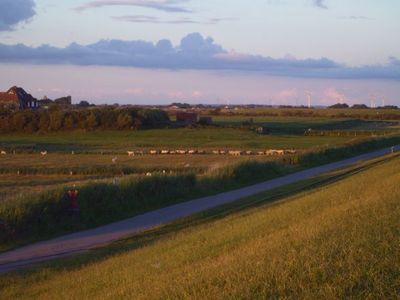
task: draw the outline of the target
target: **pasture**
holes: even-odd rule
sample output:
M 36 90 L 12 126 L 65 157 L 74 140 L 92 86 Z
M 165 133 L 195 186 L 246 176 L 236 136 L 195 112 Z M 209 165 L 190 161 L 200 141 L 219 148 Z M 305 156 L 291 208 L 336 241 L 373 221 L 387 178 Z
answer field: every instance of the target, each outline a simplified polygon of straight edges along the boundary
M 124 153 L 133 149 L 149 149 L 153 148 L 160 149 L 165 148 L 178 149 L 183 148 L 214 149 L 223 148 L 249 150 L 278 148 L 279 149 L 306 149 L 323 145 L 341 145 L 353 137 L 315 137 L 311 138 L 300 135 L 261 135 L 249 129 L 231 128 L 181 128 L 179 129 L 159 129 L 135 131 L 106 131 L 84 132 L 80 131 L 39 134 L 5 134 L 0 136 L 0 147 L 12 151 L 27 152 L 47 150 L 51 152 L 80 152 L 91 153 L 95 152 Z
M 0 276 L 0 298 L 30 299 L 35 296 L 44 299 L 67 298 L 94 298 L 103 299 L 111 297 L 145 299 L 176 298 L 207 299 L 238 298 L 396 298 L 399 290 L 398 274 L 400 257 L 398 251 L 400 219 L 398 183 L 400 179 L 400 158 L 396 156 L 387 162 L 381 163 L 333 183 L 289 196 L 271 197 L 270 193 L 262 194 L 243 200 L 240 206 L 207 213 L 141 234 L 88 254 L 49 263 L 39 269 Z M 296 188 L 292 186 L 285 188 L 286 192 Z

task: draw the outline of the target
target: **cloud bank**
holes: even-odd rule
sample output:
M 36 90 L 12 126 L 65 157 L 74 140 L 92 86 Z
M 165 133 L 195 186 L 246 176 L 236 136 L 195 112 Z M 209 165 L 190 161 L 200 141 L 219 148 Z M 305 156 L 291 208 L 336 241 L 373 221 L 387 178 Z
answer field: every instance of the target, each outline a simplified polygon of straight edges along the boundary
M 181 5 L 184 3 L 189 1 L 187 0 L 113 0 L 99 0 L 95 1 L 88 2 L 80 6 L 75 8 L 76 11 L 82 11 L 90 9 L 97 8 L 112 6 L 131 6 L 148 8 L 166 12 L 187 13 L 193 12 Z
M 14 29 L 19 23 L 28 21 L 36 14 L 34 9 L 35 5 L 34 0 L 0 0 L 0 31 L 10 31 Z
M 249 55 L 228 51 L 218 44 L 211 38 L 205 38 L 198 33 L 192 33 L 183 38 L 178 46 L 174 46 L 167 38 L 155 43 L 139 40 L 133 41 L 111 40 L 101 40 L 96 43 L 88 45 L 81 45 L 73 43 L 64 48 L 58 48 L 47 45 L 36 47 L 30 47 L 22 44 L 12 45 L 0 44 L 0 63 L 45 64 L 53 65 L 60 64 L 134 67 L 153 69 L 186 70 L 226 70 L 263 73 L 270 75 L 297 77 L 316 78 L 391 79 L 400 80 L 400 70 L 399 59 L 391 57 L 386 65 L 377 65 L 354 67 L 349 67 L 338 63 L 328 58 L 308 59 L 297 59 L 291 55 L 283 58 L 274 58 L 258 55 Z

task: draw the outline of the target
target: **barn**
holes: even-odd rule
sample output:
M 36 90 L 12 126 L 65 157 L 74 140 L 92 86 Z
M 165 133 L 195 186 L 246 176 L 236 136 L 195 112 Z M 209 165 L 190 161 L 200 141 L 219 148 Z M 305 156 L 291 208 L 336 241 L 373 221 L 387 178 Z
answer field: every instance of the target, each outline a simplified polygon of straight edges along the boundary
M 196 124 L 198 119 L 198 115 L 197 113 L 181 112 L 177 112 L 176 115 L 176 121 L 179 123 L 187 125 L 191 125 Z

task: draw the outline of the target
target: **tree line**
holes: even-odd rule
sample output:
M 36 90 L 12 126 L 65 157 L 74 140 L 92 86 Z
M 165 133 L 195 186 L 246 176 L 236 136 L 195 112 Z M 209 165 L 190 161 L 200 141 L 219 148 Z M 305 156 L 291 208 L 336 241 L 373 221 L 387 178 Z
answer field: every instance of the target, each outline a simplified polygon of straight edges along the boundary
M 75 110 L 55 109 L 34 111 L 30 110 L 14 112 L 6 112 L 0 113 L 0 132 L 36 132 L 65 131 L 81 129 L 88 130 L 117 130 L 138 129 L 157 128 L 165 126 L 170 122 L 169 116 L 165 111 L 153 109 L 129 108 L 122 108 L 106 107 L 93 109 Z

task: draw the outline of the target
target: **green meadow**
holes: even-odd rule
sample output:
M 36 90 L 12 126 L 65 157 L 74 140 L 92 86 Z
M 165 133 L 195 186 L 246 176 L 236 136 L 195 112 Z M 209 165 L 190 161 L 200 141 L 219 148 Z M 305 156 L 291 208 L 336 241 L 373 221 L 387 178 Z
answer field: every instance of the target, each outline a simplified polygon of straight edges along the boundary
M 1 134 L 0 139 L 0 148 L 22 151 L 39 151 L 46 150 L 56 152 L 97 152 L 104 151 L 121 153 L 132 149 L 169 148 L 175 149 L 186 148 L 214 149 L 221 148 L 250 150 L 275 148 L 284 149 L 306 149 L 317 146 L 342 144 L 355 137 L 306 137 L 302 135 L 285 134 L 281 135 L 261 135 L 248 129 L 232 128 L 182 128 L 178 129 L 158 129 L 134 131 L 104 131 L 84 132 L 80 131 L 39 134 Z

